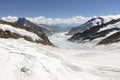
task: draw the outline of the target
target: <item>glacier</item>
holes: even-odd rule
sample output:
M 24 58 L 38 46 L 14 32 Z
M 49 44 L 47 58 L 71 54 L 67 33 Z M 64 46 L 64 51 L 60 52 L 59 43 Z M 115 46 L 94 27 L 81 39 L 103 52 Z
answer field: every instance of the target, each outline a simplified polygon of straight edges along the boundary
M 120 57 L 120 43 L 116 43 L 105 45 L 95 46 L 91 43 L 84 43 L 86 44 L 80 43 L 81 44 L 73 43 L 65 40 L 70 36 L 63 35 L 66 33 L 58 33 L 51 36 L 49 38 L 53 44 L 54 44 L 58 47 L 47 46 L 40 44 L 29 42 L 21 38 L 19 39 L 0 39 L 0 79 L 3 80 L 120 80 L 120 63 L 119 65 Z

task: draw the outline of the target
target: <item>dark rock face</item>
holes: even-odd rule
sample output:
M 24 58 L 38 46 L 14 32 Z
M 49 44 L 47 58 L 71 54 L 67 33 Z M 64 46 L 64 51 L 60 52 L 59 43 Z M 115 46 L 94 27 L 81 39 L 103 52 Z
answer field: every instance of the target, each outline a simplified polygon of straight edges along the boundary
M 20 35 L 15 33 L 11 33 L 10 31 L 4 31 L 0 29 L 0 38 L 12 38 L 17 39 L 21 37 Z
M 107 27 L 108 25 L 111 25 L 117 23 L 117 22 L 120 22 L 120 19 L 117 19 L 117 20 L 111 20 L 110 22 L 104 23 L 100 25 L 94 26 L 87 30 L 86 30 L 84 32 L 81 33 L 77 33 L 75 34 L 69 39 L 68 40 L 70 40 L 70 41 L 84 41 L 84 40 L 92 40 L 97 38 L 100 38 L 100 37 L 105 37 L 107 34 L 109 34 L 110 32 L 112 32 L 112 31 L 119 31 L 120 29 L 119 28 L 116 28 L 114 27 L 115 28 L 108 29 L 100 32 L 98 32 L 101 28 Z M 104 43 L 104 42 L 107 43 L 107 42 L 105 42 L 106 39 L 108 40 L 107 38 L 105 39 L 105 40 L 99 43 L 99 44 Z M 116 36 L 116 35 L 113 35 L 113 36 Z M 108 39 L 111 40 L 113 42 L 111 39 Z M 117 36 L 118 38 L 119 36 Z M 116 38 L 117 39 L 117 38 Z M 114 40 L 115 41 L 115 40 Z M 117 41 L 117 40 L 116 41 Z M 109 43 L 109 42 L 108 43 Z
M 4 31 L 0 29 L 0 38 L 12 38 L 16 39 L 20 38 L 24 38 L 25 40 L 37 43 L 41 43 L 45 45 L 53 45 L 49 40 L 47 36 L 46 35 L 42 33 L 42 34 L 31 28 L 32 27 L 23 26 L 10 22 L 0 20 L 0 24 L 1 24 L 5 25 L 3 24 L 7 25 L 11 25 L 13 27 L 23 29 L 30 32 L 34 33 L 39 36 L 42 40 L 38 40 L 34 41 L 31 37 L 25 36 L 21 36 L 20 34 L 14 33 L 13 33 L 9 31 L 8 30 Z
M 41 26 L 29 21 L 30 20 L 26 20 L 25 18 L 19 18 L 18 21 L 14 22 L 19 25 L 31 27 L 33 29 L 42 34 L 43 33 L 45 33 L 47 35 L 51 35 L 52 34 L 50 30 L 45 27 L 45 25 L 43 25 Z
M 89 29 L 95 25 L 93 24 L 100 25 L 104 23 L 104 19 L 100 17 L 96 17 L 98 18 L 92 18 L 92 19 L 87 21 L 87 22 L 77 27 L 72 28 L 68 33 L 68 35 L 73 35 L 77 33 L 81 33 L 84 32 L 84 31 Z
M 83 33 L 77 33 L 75 34 L 67 40 L 72 41 L 75 42 L 73 41 L 78 41 L 82 39 L 81 34 Z
M 119 31 L 120 29 L 118 28 L 113 28 L 111 29 L 105 30 L 94 34 L 90 35 L 86 38 L 84 39 L 88 39 L 93 40 L 97 38 L 104 37 L 111 32 L 115 31 Z
M 34 42 L 33 39 L 27 36 L 22 36 L 16 33 L 13 33 L 9 31 L 8 30 L 4 31 L 0 29 L 0 38 L 15 38 L 13 39 L 23 38 L 28 41 L 33 42 Z M 37 42 L 36 40 L 35 42 Z
M 120 31 L 104 39 L 97 44 L 107 44 L 120 41 Z

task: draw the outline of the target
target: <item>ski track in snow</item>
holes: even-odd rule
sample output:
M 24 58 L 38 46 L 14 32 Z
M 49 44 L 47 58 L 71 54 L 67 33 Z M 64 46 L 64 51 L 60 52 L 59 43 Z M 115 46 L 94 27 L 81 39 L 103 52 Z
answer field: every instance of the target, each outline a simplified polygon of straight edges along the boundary
M 59 33 L 50 37 L 50 39 L 57 47 L 45 46 L 41 44 L 32 43 L 24 40 L 22 39 L 16 39 L 18 40 L 12 39 L 0 39 L 0 79 L 3 80 L 120 80 L 120 63 L 119 65 L 120 57 L 120 45 L 119 43 L 117 44 L 115 43 L 111 45 L 92 46 L 94 45 L 91 43 L 85 43 L 87 44 L 79 43 L 81 44 L 76 43 L 72 43 L 65 40 L 70 36 L 65 36 L 64 34 L 66 33 Z

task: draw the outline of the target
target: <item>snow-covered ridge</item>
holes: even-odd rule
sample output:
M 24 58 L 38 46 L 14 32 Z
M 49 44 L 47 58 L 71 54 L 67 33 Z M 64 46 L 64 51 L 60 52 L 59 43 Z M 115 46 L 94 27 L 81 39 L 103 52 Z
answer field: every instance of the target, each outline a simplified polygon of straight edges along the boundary
M 3 25 L 8 25 L 4 27 L 6 28 L 4 29 L 8 29 L 5 31 L 1 29 L 0 30 L 0 37 L 3 38 L 12 38 L 16 39 L 20 38 L 24 38 L 25 40 L 37 43 L 40 43 L 46 45 L 53 45 L 48 38 L 43 32 L 43 34 L 38 32 L 32 28 L 28 27 L 29 26 L 24 26 L 14 23 L 1 20 L 0 21 L 0 25 L 1 23 L 3 27 Z M 8 27 L 9 24 L 9 29 Z
M 120 22 L 110 25 L 106 26 L 108 27 L 101 28 L 98 32 L 99 32 L 110 29 L 115 28 L 119 28 L 120 30 Z
M 8 30 L 9 31 L 13 33 L 16 33 L 22 36 L 27 36 L 31 38 L 35 41 L 40 39 L 41 40 L 42 40 L 39 36 L 31 32 L 29 32 L 23 29 L 12 27 L 14 26 L 4 24 L 0 24 L 0 29 L 2 29 L 4 31 Z

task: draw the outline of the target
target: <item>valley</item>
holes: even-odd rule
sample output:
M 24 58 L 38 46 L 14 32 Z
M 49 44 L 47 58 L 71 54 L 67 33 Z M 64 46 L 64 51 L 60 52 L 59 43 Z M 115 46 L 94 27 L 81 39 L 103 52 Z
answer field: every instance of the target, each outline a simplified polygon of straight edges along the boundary
M 0 80 L 120 80 L 120 0 L 114 1 L 116 0 L 57 0 L 1 0 L 0 5 Z

